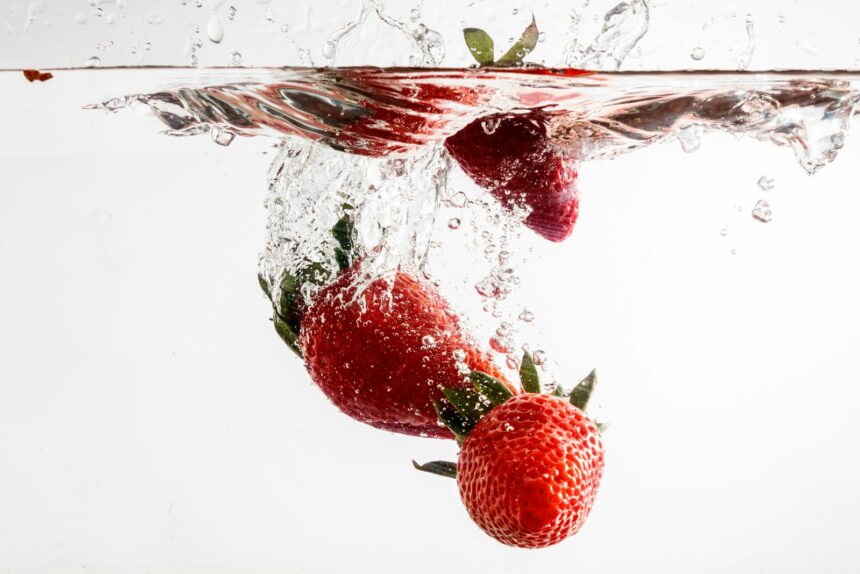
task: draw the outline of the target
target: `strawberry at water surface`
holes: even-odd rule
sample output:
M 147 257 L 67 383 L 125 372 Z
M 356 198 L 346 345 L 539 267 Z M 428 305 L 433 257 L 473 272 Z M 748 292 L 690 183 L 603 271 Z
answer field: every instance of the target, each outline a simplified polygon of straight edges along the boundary
M 475 120 L 445 141 L 445 147 L 451 156 L 478 185 L 487 190 L 510 212 L 520 207 L 529 211 L 524 224 L 548 240 L 559 242 L 570 236 L 578 216 L 579 204 L 576 164 L 570 153 L 558 147 L 549 136 L 549 122 L 551 115 L 543 109 L 531 109 L 484 116 Z M 536 45 L 539 36 L 534 19 L 516 43 L 496 61 L 494 54 L 494 41 L 485 31 L 475 28 L 464 29 L 464 35 L 469 51 L 482 67 L 501 67 L 524 66 L 523 59 Z
M 540 110 L 532 110 L 524 113 L 487 116 L 474 121 L 446 140 L 445 147 L 460 166 L 480 187 L 487 189 L 507 210 L 523 207 L 529 211 L 524 224 L 546 239 L 557 242 L 566 239 L 571 233 L 578 217 L 579 199 L 575 161 L 567 152 L 557 149 L 548 137 L 547 125 L 550 115 Z

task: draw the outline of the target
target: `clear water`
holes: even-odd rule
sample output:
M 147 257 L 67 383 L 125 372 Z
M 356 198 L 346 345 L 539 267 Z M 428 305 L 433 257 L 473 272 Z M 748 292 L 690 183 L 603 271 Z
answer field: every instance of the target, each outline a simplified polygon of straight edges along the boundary
M 468 106 L 446 97 L 417 143 L 398 137 L 350 142 L 360 154 L 345 153 L 340 130 L 298 128 L 284 116 L 316 128 L 328 124 L 295 93 L 323 95 L 332 106 L 363 105 L 337 86 L 345 72 L 298 70 L 56 70 L 50 82 L 29 84 L 19 72 L 0 72 L 0 101 L 7 114 L 0 152 L 4 191 L 0 194 L 1 330 L 2 395 L 0 447 L 19 462 L 0 473 L 0 510 L 6 516 L 32 516 L 28 525 L 0 523 L 0 542 L 17 565 L 38 554 L 44 538 L 67 558 L 39 568 L 63 572 L 71 562 L 110 572 L 112 565 L 192 562 L 200 571 L 231 563 L 271 570 L 279 564 L 336 572 L 340 559 L 302 533 L 326 532 L 358 562 L 394 572 L 407 561 L 436 565 L 440 553 L 425 542 L 440 539 L 470 569 L 497 563 L 499 571 L 531 570 L 537 555 L 500 548 L 469 524 L 452 489 L 412 470 L 410 459 L 452 458 L 454 446 L 367 430 L 333 411 L 274 334 L 255 278 L 330 253 L 326 232 L 343 200 L 357 201 L 362 243 L 383 246 L 370 263 L 381 276 L 398 265 L 428 276 L 462 313 L 481 341 L 542 352 L 546 377 L 566 384 L 594 366 L 601 370 L 600 416 L 609 420 L 607 475 L 589 525 L 573 540 L 537 558 L 552 571 L 567 571 L 575 562 L 592 571 L 661 570 L 667 559 L 689 571 L 703 562 L 742 572 L 805 570 L 839 571 L 852 560 L 852 521 L 860 508 L 849 492 L 858 475 L 856 404 L 859 268 L 856 179 L 860 151 L 851 135 L 857 78 L 849 74 L 605 74 L 594 76 L 507 73 L 494 77 L 442 72 L 376 71 L 394 95 L 391 110 L 408 109 L 410 83 L 441 83 L 489 89 L 491 101 Z M 581 219 L 572 237 L 560 246 L 544 242 L 519 225 L 524 214 L 507 214 L 447 159 L 437 142 L 481 113 L 529 106 L 549 95 L 554 103 L 556 143 L 580 154 Z M 400 545 L 365 533 L 369 526 L 406 531 Z M 274 97 L 273 85 L 294 88 L 293 99 Z M 116 114 L 84 108 L 104 101 Z M 94 534 L 90 545 L 73 538 L 78 531 Z M 165 129 L 198 137 L 165 138 Z M 140 545 L 138 533 L 160 533 Z

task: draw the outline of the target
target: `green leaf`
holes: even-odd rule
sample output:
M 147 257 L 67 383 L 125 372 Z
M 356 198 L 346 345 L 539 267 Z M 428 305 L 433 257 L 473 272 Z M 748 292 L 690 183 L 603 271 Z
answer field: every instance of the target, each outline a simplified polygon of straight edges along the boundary
M 466 437 L 472 429 L 475 426 L 455 409 L 449 405 L 433 399 L 432 404 L 439 420 L 454 434 L 458 444 L 462 445 Z
M 481 66 L 492 64 L 494 59 L 494 42 L 486 31 L 476 28 L 465 28 L 463 31 L 465 41 L 471 55 Z
M 514 396 L 507 386 L 497 379 L 485 373 L 478 371 L 473 371 L 469 374 L 469 378 L 476 390 L 482 395 L 488 399 L 493 406 L 498 406 Z
M 262 274 L 258 274 L 258 282 L 261 288 L 267 297 L 271 302 L 272 296 L 270 287 L 268 281 L 264 278 Z
M 281 291 L 279 301 L 275 309 L 276 313 L 281 319 L 291 330 L 297 334 L 300 332 L 300 321 L 302 308 L 301 286 L 303 282 L 298 278 L 285 270 L 281 279 L 280 287 Z
M 550 394 L 553 396 L 561 398 L 569 398 L 569 394 L 567 392 L 561 385 L 557 385 Z
M 587 410 L 588 404 L 597 382 L 596 370 L 592 370 L 573 390 L 570 394 L 569 402 L 584 412 Z
M 541 393 L 541 386 L 537 369 L 530 353 L 526 351 L 523 356 L 519 372 L 522 386 L 525 391 L 529 393 Z
M 456 463 L 445 461 L 434 461 L 422 464 L 420 464 L 413 460 L 412 462 L 415 469 L 445 477 L 456 478 L 457 474 L 457 468 Z
M 534 49 L 538 41 L 539 33 L 533 16 L 531 24 L 525 29 L 521 37 L 496 63 L 502 65 L 521 65 L 528 54 Z
M 344 205 L 345 212 L 332 229 L 331 232 L 340 247 L 335 247 L 335 257 L 341 271 L 346 270 L 351 264 L 354 246 L 353 243 L 354 223 L 351 214 L 351 206 Z
M 281 338 L 293 352 L 301 358 L 303 358 L 303 354 L 299 346 L 298 339 L 298 335 L 276 312 L 273 319 L 273 320 L 276 331 Z
M 490 410 L 490 405 L 487 404 L 479 393 L 472 389 L 444 389 L 443 392 L 446 398 L 468 422 L 472 427 L 476 424 L 484 414 Z

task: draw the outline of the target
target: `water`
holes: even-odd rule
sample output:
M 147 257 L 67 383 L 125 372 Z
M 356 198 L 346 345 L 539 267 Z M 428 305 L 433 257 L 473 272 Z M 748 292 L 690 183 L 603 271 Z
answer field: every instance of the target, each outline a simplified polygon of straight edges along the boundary
M 235 136 L 266 136 L 284 141 L 269 170 L 268 237 L 259 270 L 276 296 L 283 271 L 295 274 L 312 262 L 336 276 L 335 242 L 328 231 L 343 214 L 342 205 L 352 206 L 357 222 L 358 242 L 366 255 L 364 285 L 400 269 L 432 278 L 428 259 L 434 250 L 444 254 L 437 239 L 442 204 L 460 200 L 449 182 L 454 165 L 440 145 L 470 122 L 489 114 L 515 114 L 538 108 L 545 112 L 550 144 L 579 163 L 609 159 L 667 140 L 677 140 L 685 153 L 696 151 L 705 132 L 718 132 L 751 138 L 791 149 L 798 163 L 810 175 L 832 162 L 843 147 L 860 94 L 860 76 L 844 73 L 589 73 L 573 69 L 314 69 L 225 70 L 217 83 L 205 77 L 157 92 L 117 97 L 91 107 L 116 112 L 131 106 L 146 106 L 165 124 L 168 135 L 187 136 L 209 132 L 216 143 L 229 146 Z M 517 322 L 519 267 L 527 256 L 511 245 L 521 242 L 521 224 L 529 210 L 509 212 L 480 194 L 472 202 L 472 228 L 459 239 L 484 257 L 471 268 L 485 271 L 473 283 L 489 323 Z M 488 337 L 489 346 L 515 365 L 521 346 L 512 335 Z M 773 211 L 761 199 L 750 209 L 753 219 L 769 223 Z M 481 125 L 486 134 L 494 134 L 501 120 L 489 120 Z M 449 231 L 461 226 L 459 217 L 446 218 Z M 319 286 L 309 285 L 304 295 L 311 299 Z
M 434 560 L 439 552 L 406 542 L 394 549 L 362 537 L 371 515 L 376 529 L 406 528 L 424 540 L 442 535 L 458 556 L 504 559 L 512 568 L 531 569 L 536 556 L 485 547 L 446 486 L 413 474 L 410 458 L 451 458 L 452 446 L 376 433 L 335 413 L 271 330 L 270 310 L 255 281 L 259 270 L 271 276 L 310 257 L 328 261 L 333 246 L 326 235 L 345 199 L 356 203 L 362 246 L 383 246 L 367 262 L 382 277 L 398 266 L 436 282 L 501 367 L 513 369 L 506 350 L 529 345 L 547 378 L 565 385 L 594 366 L 600 370 L 610 466 L 587 530 L 545 559 L 561 572 L 573 557 L 596 570 L 625 571 L 671 559 L 690 570 L 713 550 L 725 567 L 753 572 L 756 564 L 838 571 L 850 558 L 852 518 L 858 509 L 848 487 L 857 479 L 855 361 L 860 233 L 855 221 L 860 202 L 853 186 L 859 153 L 850 131 L 858 77 L 845 73 L 552 75 L 538 72 L 489 73 L 369 71 L 366 80 L 385 80 L 391 99 L 341 88 L 361 71 L 100 69 L 61 71 L 46 83 L 27 83 L 20 72 L 0 72 L 0 97 L 8 115 L 0 162 L 5 183 L 0 231 L 4 380 L 3 420 L 18 432 L 2 447 L 28 463 L 5 470 L 0 509 L 24 517 L 27 500 L 46 499 L 44 535 L 81 563 L 120 563 L 140 549 L 125 540 L 94 550 L 63 543 L 72 529 L 101 532 L 127 515 L 148 532 L 165 532 L 160 552 L 214 553 L 218 562 L 244 561 L 237 547 L 258 549 L 260 565 L 301 562 L 310 570 L 329 559 L 322 549 L 300 553 L 284 539 L 298 521 L 310 532 L 327 531 L 359 557 L 372 548 L 390 568 L 407 559 Z M 554 143 L 578 158 L 583 207 L 575 232 L 564 244 L 548 243 L 520 224 L 526 214 L 506 211 L 447 158 L 439 142 L 473 117 L 530 105 L 552 100 Z M 330 122 L 347 105 L 366 110 L 381 101 L 393 122 L 418 118 L 428 128 L 405 136 L 386 128 L 368 138 Z M 416 77 L 426 85 L 489 90 L 488 101 L 466 105 L 456 97 L 436 98 L 434 110 L 416 107 L 409 94 Z M 7 543 L 37 551 L 18 528 L 2 532 Z M 742 566 L 712 548 L 713 539 L 751 562 Z M 235 524 L 198 517 L 200 511 L 239 517 Z M 306 95 L 324 96 L 330 107 L 312 107 Z M 631 550 L 608 555 L 602 539 Z M 115 115 L 84 107 L 110 101 Z M 272 90 L 285 83 L 295 90 L 287 100 Z M 319 496 L 343 512 L 320 511 Z

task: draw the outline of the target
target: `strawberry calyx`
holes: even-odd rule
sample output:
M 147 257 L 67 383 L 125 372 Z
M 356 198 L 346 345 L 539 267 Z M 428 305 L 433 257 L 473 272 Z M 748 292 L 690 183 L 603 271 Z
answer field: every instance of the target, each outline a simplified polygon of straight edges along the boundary
M 473 371 L 468 375 L 473 388 L 443 389 L 444 400 L 432 400 L 439 420 L 453 433 L 459 446 L 462 446 L 469 434 L 486 414 L 494 408 L 514 397 L 514 393 L 501 381 L 481 371 Z M 572 405 L 584 413 L 597 384 L 596 370 L 593 370 L 570 391 L 566 391 L 560 386 L 556 386 L 551 392 L 547 393 L 541 383 L 537 368 L 530 353 L 524 352 L 519 372 L 522 388 L 526 393 L 539 394 L 547 394 L 565 399 Z M 445 461 L 433 461 L 422 464 L 413 461 L 414 467 L 418 470 L 442 476 L 456 478 L 456 463 Z M 606 424 L 597 422 L 596 426 L 601 433 L 607 428 Z
M 260 273 L 257 277 L 261 288 L 273 306 L 273 323 L 276 331 L 281 338 L 296 355 L 303 357 L 299 342 L 302 319 L 307 308 L 307 303 L 303 294 L 304 286 L 310 284 L 322 287 L 331 280 L 331 271 L 320 262 L 314 262 L 294 273 L 285 270 L 277 281 L 277 297 L 271 287 L 272 283 Z M 345 203 L 342 207 L 343 215 L 331 229 L 331 233 L 335 241 L 334 257 L 340 271 L 343 272 L 351 266 L 355 258 L 353 207 Z
M 519 39 L 499 58 L 495 60 L 495 44 L 491 36 L 485 31 L 479 28 L 465 28 L 463 32 L 465 41 L 471 55 L 478 63 L 480 67 L 512 67 L 525 65 L 524 59 L 536 46 L 539 38 L 539 34 L 534 17 Z

